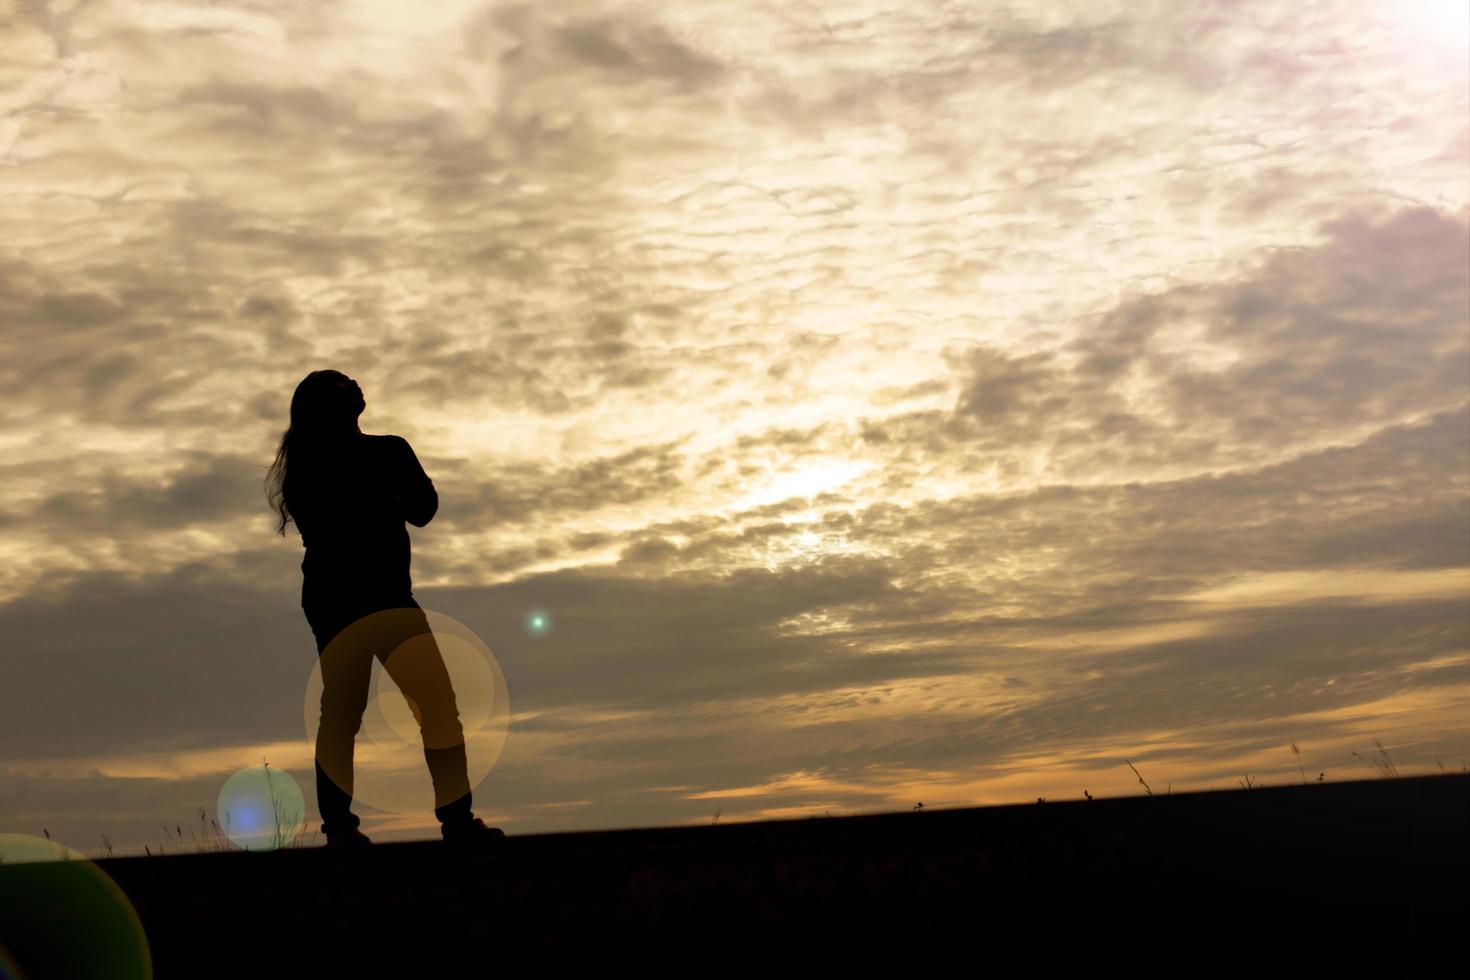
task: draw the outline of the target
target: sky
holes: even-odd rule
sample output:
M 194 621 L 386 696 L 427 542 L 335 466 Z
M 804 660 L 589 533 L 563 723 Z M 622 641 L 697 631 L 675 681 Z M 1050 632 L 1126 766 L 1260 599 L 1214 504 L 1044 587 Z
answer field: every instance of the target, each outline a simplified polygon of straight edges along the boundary
M 314 796 L 303 705 L 317 651 L 300 606 L 302 544 L 293 524 L 279 537 L 262 487 L 298 380 L 314 369 L 346 371 L 365 389 L 362 430 L 406 437 L 440 492 L 439 515 L 411 533 L 415 598 L 476 631 L 502 668 L 511 708 L 503 754 L 476 792 L 476 813 L 513 833 L 816 816 L 1347 779 L 1465 767 L 1470 751 L 1470 22 L 1464 1 L 871 3 L 866 0 L 209 3 L 0 1 L 0 832 L 49 835 L 87 854 L 137 852 L 210 811 L 230 774 L 268 760 Z M 436 836 L 431 812 L 359 810 L 375 840 Z

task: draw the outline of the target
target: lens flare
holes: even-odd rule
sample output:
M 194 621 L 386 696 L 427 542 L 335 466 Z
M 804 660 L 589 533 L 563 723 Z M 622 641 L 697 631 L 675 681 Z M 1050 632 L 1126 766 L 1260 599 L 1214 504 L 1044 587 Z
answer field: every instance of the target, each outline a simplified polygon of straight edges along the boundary
M 550 631 L 552 623 L 549 613 L 542 609 L 533 609 L 526 615 L 525 624 L 527 632 L 534 636 L 544 636 Z
M 0 980 L 26 980 L 21 972 L 19 966 L 4 947 L 0 944 Z
M 440 759 L 462 752 L 470 790 L 482 783 L 501 754 L 507 736 L 510 711 L 505 677 L 489 646 L 468 626 L 438 611 L 418 608 L 396 608 L 370 612 L 344 629 L 323 650 L 308 679 L 304 706 L 307 740 L 317 747 L 317 759 L 324 773 L 359 804 L 391 813 L 430 809 L 453 801 L 448 785 L 434 786 L 427 763 L 431 753 Z M 360 719 L 354 751 L 344 750 L 346 732 Z M 336 694 L 323 700 L 329 684 Z M 323 718 L 331 719 L 323 732 Z
M 0 834 L 0 970 L 4 975 L 26 978 L 65 978 L 98 976 L 99 965 L 105 964 L 105 975 L 123 980 L 152 978 L 152 960 L 147 938 L 132 903 L 114 881 L 84 854 L 51 840 L 16 834 Z
M 239 770 L 228 778 L 220 790 L 217 802 L 218 819 L 230 840 L 243 849 L 253 851 L 268 851 L 287 846 L 295 841 L 305 827 L 305 800 L 297 781 L 285 771 L 263 765 Z

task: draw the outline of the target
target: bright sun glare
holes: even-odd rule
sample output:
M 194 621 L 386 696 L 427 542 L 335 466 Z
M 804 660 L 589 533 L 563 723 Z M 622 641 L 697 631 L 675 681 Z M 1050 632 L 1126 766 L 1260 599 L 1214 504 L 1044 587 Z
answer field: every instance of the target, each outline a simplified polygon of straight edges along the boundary
M 794 497 L 814 497 L 824 492 L 833 491 L 850 482 L 871 468 L 871 464 L 827 459 L 809 463 L 755 482 L 735 505 L 737 510 L 781 501 Z
M 1470 51 L 1470 0 L 1398 0 L 1389 6 L 1392 16 L 1417 36 L 1428 42 L 1463 51 Z

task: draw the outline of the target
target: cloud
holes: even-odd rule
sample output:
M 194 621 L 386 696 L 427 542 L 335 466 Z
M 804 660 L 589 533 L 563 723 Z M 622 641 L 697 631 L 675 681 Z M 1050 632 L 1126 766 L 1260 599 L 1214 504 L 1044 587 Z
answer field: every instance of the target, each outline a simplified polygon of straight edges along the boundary
M 1076 696 L 1055 678 L 1103 669 L 1159 691 L 1226 646 L 1257 651 L 1230 655 L 1245 684 L 1289 676 L 1301 682 L 1332 665 L 1349 683 L 1332 695 L 1368 697 L 1415 662 L 1461 650 L 1454 602 L 1360 608 L 1335 604 L 1232 613 L 1190 606 L 1181 599 L 1202 585 L 1253 570 L 1315 567 L 1371 563 L 1381 568 L 1460 567 L 1465 541 L 1406 537 L 1391 551 L 1380 550 L 1371 530 L 1382 523 L 1463 517 L 1463 464 L 1470 419 L 1457 411 L 1424 426 L 1400 427 L 1368 443 L 1248 473 L 1124 487 L 1059 490 L 927 505 L 927 513 L 902 515 L 878 507 L 859 513 L 848 533 L 894 541 L 897 554 L 888 562 L 829 561 L 775 573 L 741 570 L 634 578 L 621 567 L 526 576 L 493 588 L 420 588 L 421 601 L 480 628 L 506 669 L 518 711 L 657 713 L 783 697 L 822 699 L 822 692 L 976 673 L 1022 680 L 1032 701 L 1065 713 Z M 7 637 L 7 755 L 72 752 L 288 738 L 298 723 L 300 688 L 312 651 L 291 592 L 271 584 L 294 572 L 282 555 L 264 552 L 249 562 L 197 565 L 147 581 L 92 574 L 0 610 L 0 632 Z M 1212 621 L 1208 636 L 1086 658 L 1063 653 L 1082 636 L 1193 618 Z M 1362 486 L 1350 504 L 1287 504 L 1274 487 L 1291 487 L 1308 501 L 1331 498 L 1366 475 L 1405 470 L 1408 459 L 1432 459 L 1443 473 L 1424 472 L 1420 486 Z M 1171 702 L 1126 695 L 1126 686 L 1087 694 L 1088 702 L 1111 705 L 1113 726 L 1172 724 Z M 893 587 L 924 567 L 954 567 L 965 553 L 985 555 L 967 586 Z M 526 637 L 519 620 L 532 605 L 551 610 L 557 626 L 548 638 Z M 1366 660 L 1332 646 L 1332 621 L 1348 614 L 1363 621 L 1348 632 Z M 918 528 L 965 528 L 931 548 L 927 532 L 908 537 L 882 522 L 898 518 Z M 1025 577 L 1001 574 L 1016 558 L 1050 556 Z M 625 561 L 667 559 L 669 547 L 625 552 Z M 814 623 L 825 616 L 835 630 L 812 634 L 786 624 Z M 1221 699 L 1215 721 L 1238 716 L 1239 706 Z M 55 729 L 59 717 L 87 718 L 82 729 Z M 1364 550 L 1350 551 L 1342 535 L 1357 530 Z M 1046 742 L 1048 727 L 1037 724 L 1036 745 Z M 1086 519 L 1087 539 L 1072 531 Z
M 106 534 L 126 534 L 153 529 L 175 529 L 235 519 L 258 510 L 261 493 L 257 485 L 262 474 L 256 462 L 235 456 L 196 455 L 195 460 L 161 482 L 143 482 L 104 472 L 95 486 L 82 490 L 64 490 L 45 498 L 26 514 L 27 520 L 60 529 L 63 536 Z
M 685 88 L 695 88 L 717 81 L 723 68 L 718 61 L 681 43 L 657 24 L 631 24 L 625 21 L 609 18 L 581 20 L 555 28 L 551 34 L 560 50 L 613 76 L 639 80 L 649 78 L 670 80 Z
M 0 735 L 8 759 L 85 757 L 152 749 L 189 749 L 288 736 L 301 726 L 301 693 L 315 651 L 293 590 L 266 588 L 247 560 L 239 558 L 215 565 L 187 565 L 153 578 L 134 578 L 113 573 L 98 573 L 38 584 L 32 594 L 0 607 L 0 634 L 8 644 L 0 663 L 7 678 Z
M 1207 287 L 1190 286 L 1125 301 L 1064 346 L 1022 356 L 984 345 L 961 357 L 966 375 L 947 432 L 1008 458 L 1015 473 L 1020 453 L 1045 452 L 1056 476 L 1076 479 L 1089 472 L 1141 472 L 1181 465 L 1215 468 L 1358 436 L 1367 429 L 1462 403 L 1470 362 L 1463 326 L 1470 321 L 1470 231 L 1464 221 L 1418 207 L 1374 221 L 1350 214 L 1325 224 L 1323 246 L 1268 256 L 1246 279 Z
M 295 738 L 313 645 L 298 606 L 300 540 L 276 538 L 261 486 L 298 379 L 320 366 L 352 372 L 368 392 L 364 429 L 407 436 L 441 491 L 441 514 L 412 538 L 420 598 L 484 629 L 511 677 L 519 715 L 496 792 L 527 829 L 704 818 L 724 798 L 727 816 L 889 803 L 923 787 L 964 800 L 1113 766 L 1125 752 L 1205 781 L 1285 738 L 1319 739 L 1325 754 L 1373 731 L 1423 753 L 1463 740 L 1463 624 L 1454 620 L 1470 530 L 1465 55 L 1361 3 L 1203 4 L 1143 15 L 1125 5 L 869 8 L 725 2 L 658 7 L 447 2 L 407 14 L 345 1 L 304 5 L 35 5 L 0 29 L 0 129 L 6 245 L 0 248 L 0 478 L 12 492 L 0 506 L 0 748 L 27 773 L 183 769 Z M 84 802 L 125 810 L 123 784 L 31 784 L 27 815 Z M 177 790 L 137 783 L 138 811 L 206 791 L 181 775 Z M 551 610 L 550 635 L 526 636 L 525 612 Z

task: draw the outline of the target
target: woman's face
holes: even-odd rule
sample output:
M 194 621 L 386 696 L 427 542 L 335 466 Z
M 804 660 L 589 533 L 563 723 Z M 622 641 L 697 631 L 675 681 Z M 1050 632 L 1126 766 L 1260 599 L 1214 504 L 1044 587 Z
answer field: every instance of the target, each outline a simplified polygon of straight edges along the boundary
M 365 407 L 365 400 L 361 389 L 357 382 L 344 374 L 336 373 L 328 380 L 328 388 L 332 395 L 332 401 L 342 406 L 347 417 L 354 419 L 359 415 Z

